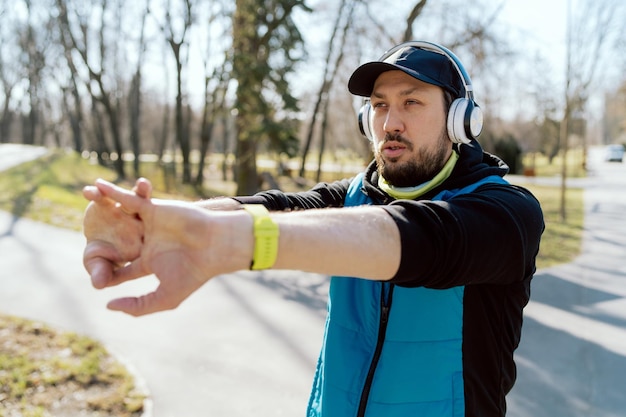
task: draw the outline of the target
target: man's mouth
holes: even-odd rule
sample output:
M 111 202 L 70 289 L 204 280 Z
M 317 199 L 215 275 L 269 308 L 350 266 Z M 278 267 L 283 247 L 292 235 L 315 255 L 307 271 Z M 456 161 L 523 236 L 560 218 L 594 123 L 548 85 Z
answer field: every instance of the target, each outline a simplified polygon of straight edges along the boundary
M 395 142 L 391 143 L 386 143 L 382 145 L 381 151 L 382 155 L 386 158 L 396 158 L 400 156 L 406 149 L 406 145 Z

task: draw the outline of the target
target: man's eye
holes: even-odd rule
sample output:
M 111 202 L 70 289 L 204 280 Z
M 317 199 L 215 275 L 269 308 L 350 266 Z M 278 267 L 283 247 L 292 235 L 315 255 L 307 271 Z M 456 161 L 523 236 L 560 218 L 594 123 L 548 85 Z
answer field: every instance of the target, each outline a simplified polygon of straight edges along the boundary
M 372 103 L 372 107 L 375 108 L 380 108 L 386 106 L 386 104 L 382 102 L 374 102 L 376 103 Z

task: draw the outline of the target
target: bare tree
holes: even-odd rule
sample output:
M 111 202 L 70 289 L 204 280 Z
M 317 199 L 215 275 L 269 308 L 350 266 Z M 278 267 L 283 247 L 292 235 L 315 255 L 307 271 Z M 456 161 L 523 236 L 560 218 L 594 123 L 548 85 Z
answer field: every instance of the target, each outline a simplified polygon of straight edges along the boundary
M 26 144 L 34 144 L 39 141 L 43 145 L 43 139 L 36 140 L 37 132 L 42 130 L 40 89 L 42 85 L 42 74 L 46 66 L 45 53 L 45 49 L 47 46 L 45 36 L 46 34 L 45 29 L 46 25 L 38 30 L 34 27 L 36 23 L 42 23 L 35 21 L 34 11 L 30 0 L 25 1 L 27 12 L 27 18 L 24 26 L 20 32 L 20 36 L 19 45 L 22 52 L 22 66 L 26 69 L 27 75 L 26 79 L 28 83 L 27 91 L 28 105 L 28 113 L 22 117 L 22 142 Z
M 72 52 L 72 44 L 67 31 L 63 29 L 63 25 L 59 24 L 58 41 L 63 51 L 63 57 L 69 71 L 62 70 L 58 71 L 57 80 L 61 87 L 63 110 L 69 122 L 74 150 L 78 153 L 82 152 L 84 146 L 83 123 L 84 119 L 83 114 L 83 98 L 79 90 L 80 77 Z M 61 74 L 67 74 L 67 80 L 61 80 Z M 100 159 L 101 153 L 97 153 Z
M 183 68 L 186 61 L 186 55 L 183 55 L 184 49 L 188 47 L 186 37 L 193 23 L 192 4 L 192 0 L 183 0 L 181 13 L 182 25 L 177 31 L 174 27 L 179 26 L 173 21 L 178 18 L 172 15 L 172 3 L 168 0 L 166 6 L 165 17 L 164 21 L 161 25 L 161 29 L 164 34 L 173 54 L 176 67 L 176 89 L 175 114 L 175 122 L 176 140 L 180 148 L 183 162 L 183 172 L 182 177 L 183 183 L 191 183 L 191 166 L 190 157 L 191 145 L 189 136 L 184 133 L 189 130 L 184 125 L 185 120 L 183 113 L 184 109 L 183 98 L 184 94 L 183 90 L 182 81 Z
M 111 74 L 106 73 L 105 66 L 108 61 L 117 61 L 109 55 L 109 49 L 117 50 L 111 39 L 107 39 L 108 21 L 108 0 L 102 0 L 99 6 L 100 19 L 97 34 L 97 49 L 89 47 L 90 40 L 89 33 L 90 14 L 81 17 L 77 9 L 73 9 L 73 15 L 77 20 L 78 32 L 70 21 L 70 11 L 67 0 L 56 0 L 59 13 L 59 20 L 60 28 L 71 47 L 70 54 L 72 50 L 77 52 L 82 64 L 88 70 L 89 80 L 83 80 L 93 101 L 101 104 L 108 121 L 108 126 L 113 142 L 113 146 L 117 156 L 113 163 L 119 179 L 126 178 L 123 156 L 124 150 L 122 142 L 120 121 L 121 117 L 121 95 L 120 87 L 116 84 L 114 70 L 110 70 Z M 99 141 L 104 141 L 104 129 L 96 135 Z M 99 110 L 92 105 L 92 112 L 99 114 Z M 93 59 L 92 54 L 95 49 L 99 54 Z M 103 143 L 99 143 L 99 148 L 107 148 Z M 119 24 L 119 12 L 115 19 Z M 96 119 L 95 124 L 101 123 Z
M 333 68 L 327 83 L 325 80 L 326 87 L 326 91 L 321 91 L 320 98 L 322 101 L 323 114 L 321 127 L 320 146 L 318 157 L 318 167 L 316 175 L 316 181 L 321 182 L 322 164 L 323 156 L 325 152 L 328 132 L 330 99 L 330 89 L 332 81 L 337 78 L 337 74 L 340 67 L 345 56 L 345 47 L 348 37 L 348 33 L 352 19 L 355 7 L 355 2 L 351 2 L 346 12 L 346 17 L 343 26 L 340 40 L 338 46 L 338 53 L 332 66 Z
M 203 61 L 205 77 L 204 82 L 204 101 L 200 131 L 200 154 L 197 174 L 196 176 L 195 185 L 198 190 L 202 189 L 204 178 L 204 174 L 205 162 L 212 139 L 215 122 L 225 111 L 225 105 L 230 73 L 229 68 L 231 64 L 229 61 L 229 54 L 223 53 L 224 59 L 222 64 L 216 67 L 211 71 L 210 59 L 214 52 L 213 49 L 215 44 L 209 32 L 206 37 L 206 47 Z M 211 8 L 208 19 L 208 23 L 209 29 L 220 18 L 229 16 L 227 11 L 216 8 Z M 221 37 L 227 37 L 226 32 Z
M 205 162 L 208 152 L 209 146 L 211 142 L 215 123 L 218 117 L 224 114 L 228 79 L 228 72 L 226 68 L 226 62 L 222 65 L 214 70 L 213 77 L 205 77 L 205 100 L 200 130 L 200 156 L 198 170 L 195 183 L 196 187 L 201 188 L 204 181 L 204 172 Z M 211 90 L 208 83 L 212 79 L 216 81 L 216 86 Z
M 132 78 L 130 89 L 128 96 L 129 130 L 129 134 L 130 144 L 134 154 L 133 165 L 134 174 L 136 178 L 140 178 L 140 155 L 141 151 L 140 128 L 141 104 L 142 76 L 142 69 L 144 56 L 146 48 L 145 33 L 146 20 L 149 13 L 149 8 L 150 0 L 146 0 L 145 8 L 141 16 L 140 30 L 137 48 L 138 52 L 135 72 Z
M 312 113 L 301 154 L 301 161 L 299 174 L 300 178 L 305 176 L 306 162 L 313 138 L 318 116 L 324 100 L 328 100 L 328 95 L 331 88 L 335 72 L 332 70 L 337 68 L 337 62 L 331 62 L 333 54 L 336 54 L 336 49 L 343 49 L 343 44 L 337 46 L 335 42 L 337 34 L 340 29 L 343 22 L 345 28 L 349 27 L 349 19 L 345 19 L 344 14 L 348 9 L 353 10 L 356 2 L 351 0 L 342 0 L 339 7 L 336 19 L 333 25 L 332 31 L 329 39 L 322 81 Z
M 409 14 L 407 18 L 407 24 L 405 32 L 403 36 L 403 41 L 409 41 L 413 39 L 413 25 L 415 21 L 421 14 L 425 6 L 426 6 L 427 0 L 419 0 Z
M 622 77 L 618 88 L 606 94 L 604 100 L 603 135 L 601 143 L 605 144 L 618 143 L 626 144 L 626 77 Z
M 14 112 L 11 108 L 11 103 L 13 96 L 13 92 L 18 80 L 15 70 L 10 67 L 11 60 L 3 54 L 0 55 L 0 86 L 4 96 L 1 104 L 0 125 L 0 143 L 7 142 L 9 141 Z M 2 36 L 0 39 L 0 45 L 7 44 Z
M 13 141 L 17 139 L 15 119 L 19 116 L 18 104 L 21 96 L 20 85 L 28 82 L 27 70 L 24 66 L 25 60 L 24 53 L 19 45 L 24 31 L 23 17 L 17 15 L 14 5 L 8 0 L 0 0 L 0 7 L 0 49 L 0 91 L 2 98 L 0 105 L 0 143 Z
M 568 1 L 567 24 L 567 35 L 566 74 L 564 90 L 564 107 L 560 130 L 560 147 L 563 160 L 561 175 L 560 200 L 560 221 L 566 221 L 567 213 L 566 205 L 567 183 L 567 154 L 569 146 L 569 139 L 572 132 L 572 117 L 575 113 L 582 114 L 585 110 L 592 86 L 597 82 L 598 72 L 609 55 L 612 45 L 611 41 L 617 32 L 622 30 L 624 7 L 622 2 L 611 0 L 585 0 L 576 3 L 581 6 L 573 16 L 570 1 Z
M 2 112 L 0 116 L 0 143 L 8 142 L 10 138 L 10 133 L 13 117 L 13 113 L 10 106 L 13 90 L 15 85 L 4 72 L 4 63 L 0 61 L 0 82 L 1 82 L 4 95 L 2 106 Z

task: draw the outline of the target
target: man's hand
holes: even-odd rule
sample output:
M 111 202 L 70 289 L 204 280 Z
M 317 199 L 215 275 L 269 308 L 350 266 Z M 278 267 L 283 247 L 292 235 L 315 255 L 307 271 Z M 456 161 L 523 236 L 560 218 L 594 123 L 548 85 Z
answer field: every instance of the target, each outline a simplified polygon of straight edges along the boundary
M 139 256 L 143 238 L 143 224 L 137 216 L 128 213 L 116 202 L 102 195 L 96 186 L 88 186 L 83 189 L 83 196 L 91 201 L 86 210 L 83 223 L 83 229 L 87 242 L 84 254 L 84 266 L 91 275 L 93 287 L 102 288 L 115 284 L 113 280 L 113 272 L 120 266 L 135 259 Z M 139 179 L 133 190 L 139 197 L 150 198 L 151 192 L 151 185 L 146 179 Z
M 92 201 L 85 223 L 90 223 L 86 230 L 88 241 L 83 261 L 97 288 L 115 285 L 154 273 L 161 283 L 155 292 L 139 297 L 123 298 L 111 301 L 108 305 L 110 309 L 122 311 L 136 316 L 174 308 L 212 277 L 224 273 L 247 268 L 253 255 L 252 218 L 242 210 L 228 212 L 207 210 L 192 203 L 148 199 L 139 184 L 132 191 L 123 189 L 105 181 L 97 180 L 94 189 L 87 189 L 84 195 Z

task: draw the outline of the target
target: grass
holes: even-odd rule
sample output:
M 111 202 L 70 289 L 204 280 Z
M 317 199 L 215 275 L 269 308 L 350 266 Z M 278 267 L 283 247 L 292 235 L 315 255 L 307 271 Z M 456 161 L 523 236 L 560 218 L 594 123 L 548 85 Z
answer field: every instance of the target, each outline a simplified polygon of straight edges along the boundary
M 116 175 L 113 170 L 101 166 L 73 152 L 55 150 L 35 161 L 28 162 L 0 173 L 0 210 L 8 211 L 17 217 L 23 217 L 53 225 L 79 231 L 82 227 L 82 219 L 87 202 L 82 196 L 82 188 L 86 185 L 93 184 L 98 177 L 110 181 L 115 181 Z M 172 197 L 170 193 L 166 192 L 160 169 L 155 163 L 146 163 L 143 167 L 144 175 L 152 179 L 155 190 L 154 195 L 161 198 Z M 175 187 L 177 191 L 176 196 L 180 198 L 197 198 L 192 187 L 179 185 Z M 208 195 L 218 195 L 221 191 L 208 189 Z M 133 182 L 118 182 L 121 186 L 132 187 Z
M 569 188 L 566 193 L 566 222 L 561 222 L 560 217 L 560 187 L 546 187 L 531 185 L 527 186 L 535 195 L 541 203 L 544 213 L 546 229 L 542 237 L 540 252 L 537 261 L 537 268 L 544 268 L 568 262 L 580 253 L 582 237 L 584 217 L 583 189 Z M 558 155 L 551 162 L 546 156 L 539 154 L 526 154 L 523 161 L 525 167 L 533 167 L 535 175 L 545 177 L 558 177 L 562 176 L 563 160 L 562 155 Z M 586 156 L 582 149 L 572 149 L 567 154 L 567 176 L 572 177 L 582 177 L 586 175 L 585 167 Z
M 523 158 L 523 165 L 534 170 L 536 176 L 549 177 L 562 176 L 563 160 L 562 155 L 557 155 L 551 162 L 546 155 L 538 153 L 528 153 Z M 576 178 L 585 177 L 586 172 L 584 167 L 586 163 L 586 156 L 582 149 L 573 149 L 567 152 L 567 173 L 568 177 Z
M 31 417 L 48 417 L 52 415 L 79 415 L 102 416 L 135 417 L 141 415 L 145 396 L 135 389 L 132 377 L 124 367 L 108 353 L 100 343 L 90 338 L 70 332 L 61 332 L 37 322 L 15 317 L 0 315 L 0 379 L 0 417 L 18 416 Z
M 114 174 L 109 170 L 99 166 L 90 164 L 84 159 L 74 153 L 68 153 L 57 150 L 37 160 L 25 163 L 0 173 L 0 209 L 10 212 L 17 217 L 25 217 L 53 225 L 77 230 L 81 228 L 83 212 L 87 205 L 81 194 L 81 190 L 85 184 L 92 183 L 95 178 L 100 177 L 110 180 L 114 179 Z
M 543 210 L 546 228 L 542 237 L 540 251 L 536 261 L 538 269 L 549 267 L 560 264 L 569 262 L 580 253 L 581 249 L 584 216 L 583 189 L 572 188 L 568 189 L 566 195 L 566 204 L 567 214 L 565 223 L 560 220 L 560 192 L 558 188 L 533 185 L 525 187 L 533 192 L 540 202 Z

